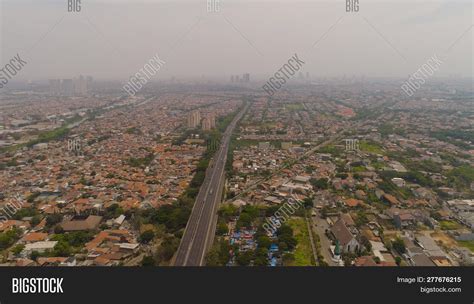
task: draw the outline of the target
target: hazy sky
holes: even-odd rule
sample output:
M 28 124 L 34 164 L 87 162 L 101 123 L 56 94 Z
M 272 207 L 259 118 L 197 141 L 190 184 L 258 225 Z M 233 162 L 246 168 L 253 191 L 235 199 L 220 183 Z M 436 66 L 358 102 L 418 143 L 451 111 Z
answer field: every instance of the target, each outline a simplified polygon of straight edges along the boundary
M 17 77 L 23 79 L 71 78 L 81 74 L 103 79 L 124 79 L 134 73 L 156 54 L 166 63 L 155 79 L 201 75 L 226 77 L 247 72 L 256 77 L 273 74 L 296 52 L 305 63 L 303 71 L 315 76 L 357 75 L 374 76 L 406 76 L 413 73 L 435 53 L 444 61 L 437 76 L 473 76 L 473 18 L 472 0 L 426 1 L 375 1 L 359 0 L 359 12 L 346 13 L 345 0 L 317 1 L 303 1 L 291 0 L 273 1 L 219 0 L 220 12 L 207 12 L 207 0 L 142 1 L 122 0 L 82 0 L 82 10 L 77 13 L 67 13 L 67 0 L 1 0 L 1 44 L 2 66 L 18 52 L 28 63 Z

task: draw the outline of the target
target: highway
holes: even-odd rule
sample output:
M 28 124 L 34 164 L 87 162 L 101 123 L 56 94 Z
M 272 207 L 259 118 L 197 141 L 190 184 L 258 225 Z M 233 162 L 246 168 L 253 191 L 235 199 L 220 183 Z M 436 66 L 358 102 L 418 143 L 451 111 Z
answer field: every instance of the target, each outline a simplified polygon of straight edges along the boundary
M 225 167 L 231 136 L 236 125 L 250 106 L 249 102 L 233 119 L 222 136 L 220 147 L 216 152 L 207 169 L 205 178 L 198 194 L 176 255 L 174 266 L 204 266 L 206 253 L 212 245 L 214 238 L 216 227 L 218 206 L 221 201 L 225 178 Z

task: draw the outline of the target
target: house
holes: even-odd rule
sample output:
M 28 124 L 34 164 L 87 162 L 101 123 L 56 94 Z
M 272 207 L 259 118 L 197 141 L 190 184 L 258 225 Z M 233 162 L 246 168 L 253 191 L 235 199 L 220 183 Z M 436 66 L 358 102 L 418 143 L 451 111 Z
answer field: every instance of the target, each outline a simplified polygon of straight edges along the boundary
M 357 199 L 351 198 L 344 200 L 345 204 L 349 207 L 356 207 L 362 204 L 364 202 L 362 201 Z
M 343 213 L 345 214 L 341 214 L 340 218 L 344 223 L 346 226 L 347 227 L 352 228 L 350 227 L 355 227 L 355 223 L 353 219 L 352 218 L 349 213 Z
M 72 231 L 93 230 L 97 229 L 103 217 L 99 216 L 91 215 L 86 218 L 87 219 L 83 219 L 79 220 L 75 219 L 69 221 L 65 221 L 60 224 L 63 229 L 67 232 Z
M 390 267 L 396 266 L 396 263 L 393 262 L 381 261 L 378 263 L 376 262 L 372 256 L 361 256 L 356 259 L 354 263 L 354 266 L 358 267 L 362 267 L 381 266 L 392 266 Z
M 38 242 L 26 244 L 22 252 L 22 254 L 26 256 L 31 254 L 33 251 L 37 251 L 38 253 L 42 253 L 48 250 L 53 250 L 55 246 L 58 242 L 56 241 L 40 241 Z
M 41 266 L 57 266 L 65 261 L 66 261 L 67 258 L 65 257 L 38 257 L 37 260 L 38 265 Z
M 31 227 L 30 226 L 29 222 L 18 220 L 6 220 L 0 224 L 0 232 L 8 231 L 9 230 L 15 228 L 27 229 Z
M 119 226 L 123 224 L 121 223 L 123 223 L 125 219 L 125 215 L 121 214 L 123 215 L 118 216 L 115 220 L 114 218 L 113 224 Z
M 390 194 L 384 193 L 382 196 L 383 199 L 391 205 L 399 205 L 400 203 L 394 196 Z
M 393 219 L 396 226 L 396 227 L 400 229 L 404 229 L 408 227 L 416 225 L 416 220 L 414 216 L 409 212 L 405 212 L 401 211 L 402 212 L 397 212 L 393 215 Z
M 406 183 L 404 179 L 397 177 L 395 177 L 391 179 L 392 183 L 393 183 L 398 187 L 405 187 L 406 185 Z
M 22 237 L 22 238 L 20 241 L 23 243 L 30 243 L 47 240 L 48 236 L 48 234 L 46 233 L 35 232 L 31 232 Z
M 358 242 L 354 236 L 349 230 L 342 219 L 339 219 L 330 229 L 330 231 L 335 240 L 339 242 L 340 247 L 343 252 L 356 252 L 360 246 Z

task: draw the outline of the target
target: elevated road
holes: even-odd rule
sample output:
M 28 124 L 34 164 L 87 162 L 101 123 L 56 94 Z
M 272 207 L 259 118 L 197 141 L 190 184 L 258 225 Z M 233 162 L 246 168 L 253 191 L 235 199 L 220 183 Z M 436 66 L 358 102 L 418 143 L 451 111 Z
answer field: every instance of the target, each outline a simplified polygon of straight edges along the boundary
M 247 110 L 250 104 L 248 103 L 234 118 L 227 128 L 222 137 L 220 147 L 216 152 L 206 172 L 206 176 L 198 194 L 176 255 L 175 266 L 203 266 L 205 262 L 204 260 L 207 252 L 213 243 L 217 220 L 217 214 L 218 206 L 221 201 L 225 178 L 225 167 L 231 136 L 234 129 L 237 123 L 242 117 Z

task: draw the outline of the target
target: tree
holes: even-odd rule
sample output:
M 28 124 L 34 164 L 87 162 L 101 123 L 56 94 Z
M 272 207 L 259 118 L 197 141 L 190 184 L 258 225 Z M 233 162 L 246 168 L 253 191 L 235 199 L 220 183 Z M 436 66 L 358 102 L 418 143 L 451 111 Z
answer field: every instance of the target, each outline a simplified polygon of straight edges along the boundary
M 268 263 L 267 257 L 268 255 L 268 249 L 264 247 L 260 247 L 256 250 L 254 264 L 256 266 L 266 266 Z
M 219 247 L 217 246 L 213 246 L 206 256 L 206 266 L 223 266 L 220 264 L 219 257 Z
M 64 233 L 64 229 L 61 227 L 63 226 L 57 225 L 54 227 L 54 233 L 56 234 L 60 234 Z
M 145 230 L 139 237 L 139 241 L 144 244 L 147 244 L 154 238 L 155 234 L 153 230 Z
M 365 213 L 361 211 L 359 211 L 358 213 L 357 211 L 357 216 L 355 220 L 355 223 L 357 227 L 359 227 L 368 223 L 369 221 Z
M 217 227 L 217 235 L 223 235 L 228 233 L 228 227 L 226 223 L 224 222 L 220 222 Z
M 288 248 L 288 250 L 292 250 L 296 247 L 297 243 L 297 240 L 291 235 L 287 234 L 283 234 L 278 237 L 278 239 L 280 243 L 283 242 L 287 244 Z
M 51 227 L 61 222 L 63 217 L 62 215 L 58 213 L 53 213 L 55 214 L 48 215 L 46 218 L 46 225 L 47 227 Z
M 303 204 L 305 208 L 309 208 L 313 207 L 313 199 L 312 197 L 308 197 L 303 200 Z
M 294 262 L 295 258 L 293 254 L 291 253 L 285 253 L 282 258 L 282 261 L 284 266 L 288 266 L 292 264 Z
M 293 231 L 291 227 L 289 225 L 285 224 L 283 224 L 277 231 L 277 233 L 276 231 L 277 236 L 285 234 L 293 235 Z
M 147 256 L 143 257 L 143 258 L 141 262 L 141 266 L 154 266 L 155 264 L 154 260 L 152 256 Z
M 33 227 L 34 227 L 40 223 L 40 216 L 38 215 L 34 215 L 36 216 L 33 216 L 30 222 L 32 228 Z
M 7 248 L 13 245 L 18 239 L 20 235 L 20 230 L 14 229 L 1 233 L 0 234 L 0 250 L 6 249 Z
M 393 248 L 398 252 L 398 253 L 403 254 L 406 252 L 406 248 L 404 242 L 401 238 L 396 238 L 392 243 Z
M 271 241 L 269 237 L 265 235 L 261 235 L 257 240 L 257 241 L 259 248 L 269 248 L 272 242 Z
M 396 258 L 395 256 L 395 261 L 397 265 L 397 266 L 401 266 L 400 265 L 402 261 L 401 257 L 397 256 Z
M 168 261 L 172 258 L 173 254 L 175 253 L 179 245 L 179 239 L 173 236 L 169 236 L 165 238 L 165 239 L 161 244 L 157 250 L 155 254 L 155 260 L 157 265 L 158 265 L 163 262 Z
M 313 188 L 318 189 L 328 189 L 329 185 L 328 180 L 327 178 L 323 178 L 317 179 L 311 178 L 310 181 L 311 185 L 312 183 Z
M 36 261 L 37 258 L 41 256 L 39 252 L 37 251 L 32 251 L 30 255 L 30 259 L 34 261 Z
M 54 247 L 53 252 L 54 256 L 58 256 L 67 257 L 71 255 L 72 251 L 72 249 L 68 242 L 64 241 L 65 240 L 60 240 Z
M 19 244 L 17 245 L 12 249 L 12 253 L 15 255 L 17 255 L 23 250 L 25 246 L 23 244 Z
M 253 252 L 251 251 L 248 251 L 244 252 L 239 252 L 236 259 L 238 265 L 243 266 L 248 266 L 250 263 L 253 257 Z
M 288 245 L 284 242 L 280 242 L 278 246 L 280 251 L 283 252 L 288 250 Z
M 247 213 L 242 213 L 239 217 L 238 221 L 237 222 L 236 227 L 239 229 L 243 227 L 247 227 L 251 226 L 252 220 L 252 216 Z

